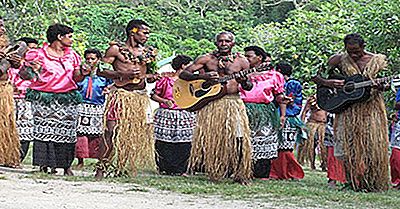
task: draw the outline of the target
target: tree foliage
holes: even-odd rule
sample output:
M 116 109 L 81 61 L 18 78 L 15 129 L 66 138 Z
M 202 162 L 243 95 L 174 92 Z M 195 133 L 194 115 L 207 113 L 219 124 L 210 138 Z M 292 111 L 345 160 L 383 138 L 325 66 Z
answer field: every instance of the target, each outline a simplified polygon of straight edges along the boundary
M 355 1 L 351 0 L 319 1 L 315 0 L 300 9 L 293 10 L 288 18 L 282 23 L 273 22 L 256 26 L 252 32 L 252 38 L 251 43 L 262 45 L 273 54 L 273 58 L 277 61 L 283 61 L 290 62 L 295 68 L 295 72 L 294 76 L 306 82 L 310 80 L 311 76 L 325 63 L 330 56 L 343 50 L 344 49 L 343 38 L 347 34 L 356 32 L 362 34 L 367 43 L 367 50 L 377 53 L 382 53 L 387 55 L 390 61 L 390 65 L 387 72 L 384 75 L 392 74 L 400 65 L 399 57 L 400 53 L 400 24 L 399 20 L 400 8 L 397 1 L 378 0 L 374 1 L 362 0 Z

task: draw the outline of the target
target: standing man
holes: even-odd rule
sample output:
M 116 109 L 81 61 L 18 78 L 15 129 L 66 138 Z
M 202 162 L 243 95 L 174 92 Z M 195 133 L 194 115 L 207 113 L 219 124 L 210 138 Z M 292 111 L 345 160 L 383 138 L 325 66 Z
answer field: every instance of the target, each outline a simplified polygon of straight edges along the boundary
M 15 116 L 15 111 L 13 97 L 13 89 L 12 85 L 8 82 L 8 71 L 10 67 L 17 68 L 20 66 L 20 58 L 16 54 L 8 55 L 8 49 L 9 43 L 8 38 L 6 34 L 5 24 L 3 19 L 4 18 L 0 17 L 0 105 L 0 136 L 2 136 L 0 139 L 0 165 L 10 166 L 14 167 L 19 165 L 20 159 L 20 144 L 18 135 L 16 127 Z
M 238 84 L 245 90 L 250 90 L 253 84 L 246 78 L 243 79 L 229 80 L 225 85 L 226 95 L 219 99 L 213 101 L 203 108 L 198 111 L 198 124 L 195 130 L 192 144 L 191 159 L 190 161 L 192 169 L 204 166 L 205 170 L 212 181 L 217 181 L 232 174 L 235 181 L 246 184 L 252 175 L 250 130 L 247 116 L 245 106 L 238 93 Z M 180 74 L 180 78 L 187 81 L 199 79 L 204 79 L 210 81 L 214 81 L 221 76 L 230 75 L 243 70 L 249 68 L 249 64 L 246 58 L 237 53 L 232 53 L 232 49 L 235 44 L 235 38 L 233 34 L 229 32 L 222 32 L 216 35 L 215 43 L 218 49 L 212 53 L 201 56 L 195 60 L 196 61 Z M 201 72 L 198 75 L 193 73 L 197 71 Z
M 148 41 L 150 33 L 150 29 L 148 24 L 142 20 L 131 20 L 126 27 L 127 40 L 123 43 L 111 43 L 103 59 L 104 62 L 112 65 L 113 70 L 102 70 L 101 66 L 99 75 L 108 78 L 113 79 L 115 88 L 111 92 L 106 107 L 106 130 L 103 143 L 100 144 L 100 150 L 99 162 L 96 174 L 96 179 L 101 179 L 107 169 L 113 154 L 114 144 L 117 154 L 117 175 L 126 174 L 135 174 L 137 170 L 137 164 L 147 164 L 153 166 L 155 165 L 153 137 L 146 120 L 146 110 L 150 105 L 146 90 L 146 81 L 154 83 L 154 79 L 146 79 L 146 74 L 155 73 L 156 60 L 157 52 L 155 48 L 143 45 Z
M 306 124 L 308 131 L 308 139 L 304 141 L 300 144 L 298 149 L 299 151 L 298 155 L 298 159 L 301 164 L 305 161 L 310 161 L 310 168 L 315 171 L 315 160 L 316 154 L 315 150 L 318 145 L 321 152 L 320 158 L 321 162 L 321 167 L 322 171 L 326 171 L 327 159 L 327 150 L 324 145 L 324 141 L 325 131 L 327 123 L 327 111 L 323 110 L 318 106 L 315 94 L 310 96 L 307 100 L 306 104 L 302 113 L 301 116 L 302 121 L 305 121 L 307 113 L 311 112 Z M 315 136 L 317 136 L 317 140 L 315 140 Z
M 389 176 L 388 172 L 388 133 L 386 111 L 382 92 L 377 89 L 385 89 L 383 88 L 375 88 L 371 90 L 371 95 L 370 99 L 364 102 L 355 104 L 341 113 L 335 115 L 335 135 L 337 142 L 335 149 L 335 153 L 343 153 L 346 175 L 347 180 L 355 191 L 384 191 L 388 189 Z M 356 74 L 360 74 L 368 78 L 375 78 L 380 71 L 386 68 L 387 64 L 386 56 L 379 54 L 374 54 L 365 50 L 365 43 L 360 34 L 348 34 L 344 39 L 344 43 L 346 51 L 331 57 L 328 62 L 330 69 L 339 69 L 339 73 L 345 76 L 351 76 Z M 336 88 L 343 87 L 344 80 L 325 79 L 320 76 L 316 76 L 313 80 L 318 84 Z M 342 150 L 336 150 L 337 145 L 342 145 Z M 334 72 L 331 70 L 326 73 L 331 76 Z
M 47 173 L 49 168 L 51 168 L 51 173 L 56 173 L 56 168 L 64 168 L 64 175 L 73 175 L 71 168 L 70 168 L 75 155 L 75 145 L 77 138 L 76 130 L 78 117 L 77 112 L 77 105 L 83 100 L 77 89 L 77 82 L 81 81 L 83 77 L 80 72 L 81 58 L 76 52 L 72 50 L 73 38 L 73 28 L 62 24 L 55 24 L 48 27 L 46 34 L 48 43 L 44 43 L 43 47 L 38 49 L 32 49 L 26 53 L 24 65 L 19 73 L 23 79 L 32 80 L 30 87 L 27 91 L 26 95 L 26 99 L 32 103 L 34 125 L 33 136 L 34 141 L 33 152 L 33 165 L 39 166 L 42 171 Z

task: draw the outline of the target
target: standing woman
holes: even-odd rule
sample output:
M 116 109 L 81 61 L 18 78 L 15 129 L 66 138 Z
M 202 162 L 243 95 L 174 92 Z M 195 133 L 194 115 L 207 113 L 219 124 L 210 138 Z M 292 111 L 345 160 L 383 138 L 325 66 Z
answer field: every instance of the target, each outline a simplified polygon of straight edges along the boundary
M 271 164 L 271 160 L 278 157 L 278 136 L 280 124 L 286 116 L 284 110 L 279 116 L 278 107 L 275 105 L 274 100 L 278 102 L 279 106 L 284 109 L 286 105 L 282 103 L 284 99 L 284 78 L 282 74 L 269 67 L 266 61 L 269 58 L 264 50 L 257 46 L 250 46 L 245 48 L 245 56 L 248 60 L 250 64 L 250 67 L 255 67 L 263 70 L 262 72 L 253 74 L 248 78 L 253 83 L 253 87 L 250 91 L 246 91 L 240 88 L 240 95 L 246 106 L 246 111 L 249 119 L 249 123 L 251 131 L 251 135 L 253 170 L 253 176 L 262 180 L 265 180 L 269 178 Z
M 26 94 L 26 99 L 32 103 L 34 126 L 33 137 L 34 141 L 33 152 L 33 165 L 39 166 L 43 172 L 46 172 L 50 166 L 52 174 L 56 172 L 56 168 L 64 168 L 64 175 L 73 175 L 70 167 L 75 155 L 75 145 L 77 138 L 76 130 L 78 117 L 77 112 L 77 105 L 83 100 L 77 89 L 77 82 L 81 81 L 83 77 L 80 73 L 81 57 L 71 48 L 73 41 L 73 29 L 65 25 L 59 24 L 50 25 L 47 31 L 47 37 L 48 43 L 44 43 L 42 48 L 31 50 L 26 54 L 24 66 L 20 72 L 21 77 L 25 79 L 30 79 L 34 78 L 31 85 Z
M 158 169 L 161 174 L 176 175 L 186 175 L 188 161 L 190 154 L 193 131 L 196 124 L 196 117 L 195 113 L 182 110 L 177 106 L 173 100 L 173 85 L 181 71 L 187 67 L 191 63 L 192 59 L 185 55 L 177 55 L 172 61 L 172 67 L 175 71 L 172 77 L 165 77 L 156 82 L 156 86 L 151 93 L 151 99 L 159 103 L 160 107 L 156 112 L 154 118 L 154 125 L 155 147 L 157 155 L 156 158 Z

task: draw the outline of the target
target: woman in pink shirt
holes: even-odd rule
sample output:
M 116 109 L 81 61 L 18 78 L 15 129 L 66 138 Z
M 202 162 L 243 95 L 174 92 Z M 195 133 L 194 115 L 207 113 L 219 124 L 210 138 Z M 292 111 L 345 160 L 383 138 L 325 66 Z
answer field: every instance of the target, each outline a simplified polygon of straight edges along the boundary
M 245 47 L 245 55 L 249 62 L 251 67 L 255 67 L 263 70 L 262 72 L 256 73 L 249 76 L 250 81 L 253 83 L 253 87 L 250 91 L 246 91 L 240 88 L 240 95 L 246 106 L 246 111 L 249 119 L 249 123 L 251 131 L 252 153 L 253 165 L 253 177 L 264 180 L 269 178 L 271 164 L 271 160 L 278 157 L 278 141 L 279 127 L 283 124 L 285 117 L 285 111 L 282 111 L 279 117 L 278 106 L 274 103 L 277 102 L 283 110 L 286 106 L 284 103 L 284 80 L 283 75 L 269 66 L 268 61 L 269 57 L 263 49 L 257 46 Z
M 181 71 L 187 67 L 192 60 L 190 57 L 183 55 L 179 55 L 172 60 L 172 66 L 175 72 L 172 77 L 165 77 L 156 82 L 156 86 L 151 93 L 151 99 L 152 99 L 160 104 L 160 108 L 157 109 L 154 118 L 154 125 L 155 147 L 157 154 L 157 158 L 156 162 L 160 173 L 170 175 L 185 175 L 187 169 L 188 159 L 190 155 L 192 137 L 193 135 L 193 130 L 196 124 L 195 113 L 182 110 L 176 105 L 173 99 L 173 85 Z
M 50 166 L 52 173 L 56 172 L 55 168 L 64 168 L 64 175 L 73 175 L 70 167 L 74 158 L 75 150 L 75 145 L 77 138 L 76 130 L 77 122 L 77 105 L 81 102 L 82 98 L 78 91 L 76 82 L 80 81 L 84 78 L 80 72 L 81 59 L 79 55 L 71 48 L 73 40 L 72 39 L 73 29 L 67 26 L 60 24 L 56 24 L 49 27 L 47 31 L 47 37 L 49 44 L 45 43 L 42 48 L 31 50 L 26 54 L 24 66 L 20 73 L 21 77 L 25 79 L 32 79 L 32 83 L 26 94 L 26 99 L 32 102 L 34 124 L 33 137 L 34 141 L 33 152 L 33 165 L 38 165 L 45 173 Z

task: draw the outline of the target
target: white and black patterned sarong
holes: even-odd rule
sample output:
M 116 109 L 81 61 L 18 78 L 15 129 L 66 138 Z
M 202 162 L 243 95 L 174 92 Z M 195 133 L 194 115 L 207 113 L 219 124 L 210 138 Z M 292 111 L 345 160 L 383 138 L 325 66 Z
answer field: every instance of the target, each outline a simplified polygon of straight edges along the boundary
M 56 100 L 48 105 L 44 104 L 43 102 L 37 101 L 33 101 L 32 103 L 34 122 L 33 138 L 37 141 L 51 142 L 62 143 L 76 143 L 77 137 L 76 131 L 77 123 L 77 104 L 67 104 L 69 105 L 61 104 Z
M 96 105 L 84 103 L 78 105 L 77 109 L 78 115 L 77 133 L 81 135 L 101 135 L 103 132 L 103 118 L 105 109 L 104 105 Z
M 16 122 L 18 134 L 21 141 L 28 141 L 28 142 L 33 140 L 32 135 L 34 126 L 33 121 L 32 107 L 31 102 L 28 101 L 22 98 L 20 99 L 15 98 L 14 101 L 15 101 L 16 111 Z
M 192 140 L 194 127 L 196 126 L 196 115 L 194 112 L 190 112 L 183 110 L 175 110 L 160 108 L 156 110 L 154 118 L 154 132 L 155 140 L 174 143 L 189 142 L 193 141 Z
M 278 158 L 278 146 L 279 116 L 276 107 L 272 104 L 265 104 L 245 103 L 246 107 L 247 113 L 249 119 L 249 123 L 251 131 L 252 155 L 253 160 L 269 159 Z

